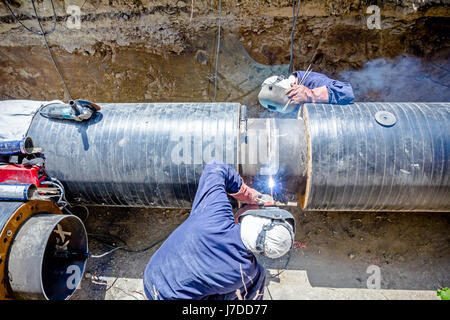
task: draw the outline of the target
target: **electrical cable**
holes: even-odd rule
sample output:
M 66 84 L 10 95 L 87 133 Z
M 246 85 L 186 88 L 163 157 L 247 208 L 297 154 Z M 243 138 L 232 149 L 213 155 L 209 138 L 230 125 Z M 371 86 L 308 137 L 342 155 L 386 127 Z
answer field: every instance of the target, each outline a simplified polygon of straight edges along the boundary
M 98 255 L 90 255 L 90 258 L 101 258 L 114 252 L 115 251 L 116 251 L 123 248 L 124 247 L 117 247 L 113 249 L 102 254 Z
M 58 67 L 55 59 L 53 55 L 47 40 L 46 35 L 43 28 L 38 15 L 34 0 L 31 0 L 36 17 L 37 20 L 43 36 L 48 52 L 57 72 L 62 81 L 68 95 L 69 95 L 71 101 L 73 98 L 63 77 Z M 50 0 L 52 4 L 53 6 L 53 0 Z
M 74 100 L 67 85 L 61 73 L 54 57 L 47 40 L 46 36 L 54 31 L 56 27 L 56 14 L 53 2 L 53 0 L 50 0 L 52 7 L 54 15 L 54 25 L 51 31 L 45 32 L 42 25 L 35 5 L 34 0 L 31 0 L 36 19 L 40 28 L 41 32 L 42 33 L 38 33 L 27 27 L 21 22 L 11 9 L 7 0 L 4 1 L 15 20 L 19 22 L 21 26 L 25 28 L 28 31 L 36 35 L 43 36 L 45 44 L 51 59 L 56 70 L 70 99 L 70 100 Z
M 116 277 L 116 278 L 113 282 L 105 291 L 105 292 L 112 288 L 115 284 L 116 282 L 119 278 L 120 277 Z
M 14 13 L 11 8 L 8 0 L 3 0 L 3 1 L 9 10 L 14 19 L 24 28 L 28 31 L 36 35 L 41 36 L 44 34 L 42 33 L 40 33 L 33 30 L 25 25 Z M 53 26 L 51 30 L 44 33 L 47 35 L 48 35 L 54 32 L 56 28 L 56 20 L 57 22 L 56 14 L 53 2 L 53 0 L 50 0 L 52 6 L 53 14 Z
M 110 254 L 116 251 L 117 250 L 122 250 L 126 252 L 133 253 L 141 253 L 149 250 L 153 248 L 157 245 L 164 241 L 165 237 L 161 239 L 146 247 L 139 249 L 134 249 L 128 248 L 126 241 L 122 240 L 120 237 L 109 234 L 102 234 L 88 233 L 88 236 L 92 238 L 96 238 L 98 242 L 102 243 L 108 246 L 113 247 L 113 249 L 102 254 L 98 255 L 90 255 L 91 258 L 100 258 Z M 104 237 L 109 237 L 117 239 L 125 245 L 117 247 L 110 243 L 106 241 L 100 239 L 98 238 L 100 238 Z
M 66 207 L 74 208 L 78 207 L 82 207 L 85 211 L 85 217 L 83 220 L 83 224 L 88 218 L 90 213 L 88 208 L 86 206 L 82 205 L 76 205 L 72 206 L 66 198 L 65 195 L 65 190 L 64 186 L 58 179 L 54 178 L 49 178 L 52 180 L 50 181 L 42 181 L 41 184 L 46 185 L 50 185 L 56 187 L 59 191 L 60 189 L 60 194 L 57 196 L 59 197 L 56 203 L 60 208 L 61 210 L 65 210 L 66 211 L 70 214 L 79 217 L 70 210 Z M 56 196 L 54 196 L 47 196 L 47 198 L 52 198 Z
M 220 49 L 221 29 L 221 0 L 219 0 L 219 14 L 218 29 L 218 33 L 216 57 L 215 65 L 214 82 L 214 102 L 216 101 L 217 85 L 218 64 L 219 54 Z
M 301 0 L 298 0 L 297 7 L 297 11 L 295 11 L 296 7 L 296 2 L 297 1 L 293 0 L 293 22 L 291 34 L 291 45 L 290 60 L 288 72 L 288 77 L 293 71 L 293 48 L 295 29 L 296 25 L 299 14 L 300 7 L 301 3 Z
M 59 191 L 60 189 L 60 194 L 57 196 L 59 197 L 56 203 L 58 206 L 64 208 L 69 205 L 70 207 L 70 205 L 66 198 L 65 197 L 65 189 L 61 182 L 58 180 L 54 178 L 49 178 L 52 180 L 50 181 L 42 181 L 41 184 L 44 185 L 50 185 L 56 187 Z M 55 196 L 50 196 L 53 197 Z
M 278 273 L 274 275 L 270 275 L 269 278 L 275 278 L 277 277 L 286 270 L 291 258 L 292 252 L 292 248 L 289 252 L 288 257 L 286 263 L 282 269 L 282 270 L 278 272 Z
M 51 196 L 49 196 L 50 198 L 58 196 L 58 200 L 56 201 L 55 201 L 57 205 L 61 207 L 65 207 L 67 204 L 67 202 L 63 200 L 64 194 L 64 189 L 58 184 L 52 181 L 43 181 L 39 184 L 46 185 L 50 185 L 55 187 L 60 191 L 59 195 Z
M 69 204 L 71 203 L 67 203 L 68 206 L 72 209 L 72 208 L 81 207 L 84 209 L 85 209 L 85 216 L 83 220 L 82 220 L 84 224 L 86 222 L 90 214 L 89 210 L 86 206 L 82 205 L 77 205 L 73 206 Z M 70 214 L 76 216 L 80 218 L 77 214 L 75 214 L 70 210 L 66 207 L 64 207 L 63 210 L 65 210 Z
M 63 185 L 58 179 L 54 178 L 50 178 L 52 183 L 59 187 L 61 191 L 61 196 L 59 202 L 64 206 L 70 205 L 66 198 L 65 195 L 65 189 Z

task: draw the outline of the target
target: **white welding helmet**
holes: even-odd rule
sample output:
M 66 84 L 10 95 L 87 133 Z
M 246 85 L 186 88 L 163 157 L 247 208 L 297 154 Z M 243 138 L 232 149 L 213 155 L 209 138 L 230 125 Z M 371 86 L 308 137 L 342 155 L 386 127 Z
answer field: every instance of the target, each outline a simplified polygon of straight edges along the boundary
M 298 104 L 293 104 L 285 93 L 285 91 L 291 87 L 291 84 L 295 84 L 297 82 L 297 78 L 292 74 L 288 79 L 283 76 L 272 76 L 268 78 L 262 83 L 260 91 L 258 95 L 258 99 L 261 105 L 266 108 L 274 112 L 287 113 L 294 111 L 297 108 Z
M 288 252 L 293 246 L 295 231 L 295 220 L 291 213 L 285 210 L 274 207 L 263 207 L 265 208 L 251 209 L 247 210 L 238 217 L 238 221 L 241 225 L 241 238 L 245 246 L 251 251 L 274 259 L 282 256 Z

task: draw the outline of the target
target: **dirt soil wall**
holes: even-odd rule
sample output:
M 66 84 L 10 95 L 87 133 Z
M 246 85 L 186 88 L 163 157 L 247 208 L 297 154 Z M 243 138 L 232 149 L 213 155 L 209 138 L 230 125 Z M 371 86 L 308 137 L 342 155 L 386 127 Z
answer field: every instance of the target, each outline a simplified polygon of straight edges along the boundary
M 56 30 L 47 37 L 74 98 L 83 98 L 99 102 L 210 101 L 214 98 L 214 72 L 218 17 L 218 1 L 206 0 L 123 0 L 117 1 L 95 0 L 54 0 L 57 17 Z M 360 1 L 356 0 L 336 1 L 302 1 L 300 13 L 296 28 L 294 46 L 294 64 L 297 69 L 305 69 L 311 62 L 314 70 L 352 83 L 358 101 L 449 101 L 449 69 L 450 1 Z M 217 101 L 237 101 L 250 105 L 257 105 L 256 97 L 260 83 L 268 75 L 286 72 L 290 54 L 290 34 L 292 26 L 292 1 L 223 0 L 222 5 L 222 34 L 219 60 Z M 67 99 L 61 82 L 50 60 L 42 38 L 24 30 L 11 16 L 3 2 L 0 6 L 0 99 Z M 26 25 L 38 30 L 30 0 L 10 0 L 12 10 Z M 50 0 L 36 0 L 39 14 L 45 17 L 44 28 L 49 31 L 53 26 Z M 376 4 L 380 10 L 380 29 L 368 27 L 368 7 Z M 73 4 L 80 8 L 80 29 L 67 27 L 75 20 L 67 12 Z

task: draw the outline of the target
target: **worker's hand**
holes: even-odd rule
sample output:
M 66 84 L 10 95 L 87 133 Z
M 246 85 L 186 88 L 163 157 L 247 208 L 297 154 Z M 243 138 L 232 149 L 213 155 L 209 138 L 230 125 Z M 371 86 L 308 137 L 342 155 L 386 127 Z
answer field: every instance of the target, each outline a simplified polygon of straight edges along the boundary
M 251 188 L 248 186 L 243 182 L 242 182 L 240 190 L 236 193 L 235 194 L 231 194 L 229 195 L 233 197 L 237 200 L 248 204 L 258 204 L 260 203 L 260 199 L 263 195 L 255 189 Z
M 298 104 L 309 102 L 312 102 L 313 98 L 313 95 L 312 90 L 302 85 L 291 84 L 291 88 L 290 88 L 285 91 L 286 94 L 291 101 L 291 103 Z
M 258 205 L 262 205 L 261 206 L 271 203 L 275 202 L 274 201 L 273 197 L 267 194 L 260 194 L 260 196 L 258 198 Z
M 302 85 L 292 84 L 290 89 L 287 89 L 285 92 L 286 94 L 293 104 L 299 104 L 309 102 L 316 102 L 329 103 L 329 97 L 328 90 L 326 86 L 318 87 L 319 88 L 310 89 Z

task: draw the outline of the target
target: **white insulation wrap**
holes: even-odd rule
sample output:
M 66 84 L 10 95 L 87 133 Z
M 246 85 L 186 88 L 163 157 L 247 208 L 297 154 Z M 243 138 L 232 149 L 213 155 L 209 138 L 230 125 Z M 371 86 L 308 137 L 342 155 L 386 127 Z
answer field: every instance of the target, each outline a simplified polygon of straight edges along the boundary
M 58 100 L 52 101 L 14 100 L 5 100 L 0 102 L 0 140 L 19 140 L 25 137 L 26 134 L 34 116 L 41 106 L 53 102 L 57 102 L 64 103 Z

